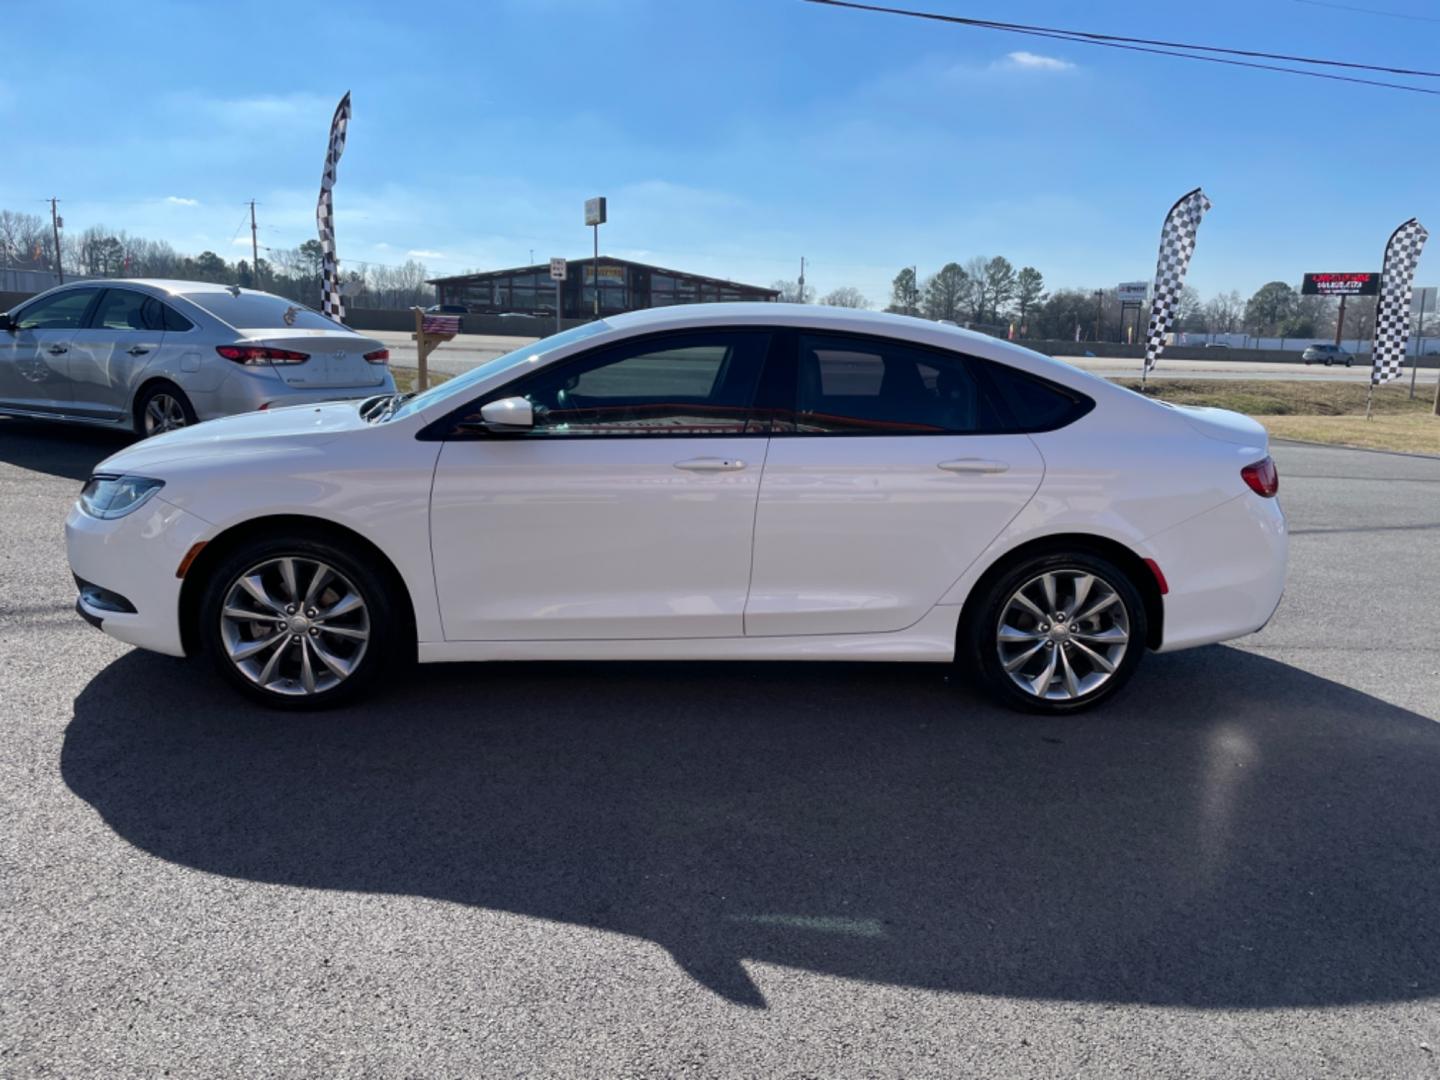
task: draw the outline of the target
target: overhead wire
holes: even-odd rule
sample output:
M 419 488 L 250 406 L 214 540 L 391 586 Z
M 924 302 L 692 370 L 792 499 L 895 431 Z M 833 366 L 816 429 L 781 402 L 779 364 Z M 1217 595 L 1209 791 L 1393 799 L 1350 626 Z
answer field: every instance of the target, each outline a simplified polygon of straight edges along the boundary
M 1375 65 L 1324 58 L 1313 58 L 1251 50 L 1183 43 L 980 19 L 849 0 L 804 0 L 809 3 L 831 7 L 920 19 L 1028 36 L 1259 70 L 1269 71 L 1436 96 L 1440 96 L 1440 89 L 1259 62 L 1259 58 L 1427 78 L 1440 78 L 1440 72 Z

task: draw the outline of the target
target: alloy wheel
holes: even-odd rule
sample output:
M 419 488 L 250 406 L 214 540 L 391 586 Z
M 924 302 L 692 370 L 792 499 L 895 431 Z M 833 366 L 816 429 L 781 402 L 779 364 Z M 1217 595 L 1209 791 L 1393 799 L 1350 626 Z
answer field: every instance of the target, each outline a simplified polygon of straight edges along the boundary
M 220 637 L 231 663 L 249 681 L 263 690 L 286 696 L 316 695 L 335 689 L 356 670 L 364 656 L 370 637 L 370 617 L 365 598 L 350 580 L 333 567 L 313 558 L 285 556 L 260 562 L 237 577 L 227 591 L 220 612 Z
M 1015 685 L 1030 697 L 1052 701 L 1073 701 L 1095 692 L 1113 677 L 1129 648 L 1130 622 L 1126 607 L 1115 587 L 1093 572 L 1076 569 L 1051 571 L 1032 578 L 1013 593 L 1003 607 L 996 631 L 996 646 L 1002 668 Z
M 187 423 L 184 407 L 178 399 L 164 391 L 152 395 L 145 406 L 143 417 L 144 433 L 147 437 L 185 427 Z

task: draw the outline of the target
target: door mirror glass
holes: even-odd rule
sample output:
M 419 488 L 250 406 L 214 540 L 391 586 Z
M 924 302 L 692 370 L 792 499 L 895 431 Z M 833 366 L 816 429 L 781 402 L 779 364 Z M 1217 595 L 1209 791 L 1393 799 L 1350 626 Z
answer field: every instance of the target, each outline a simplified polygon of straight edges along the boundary
M 503 430 L 526 429 L 534 426 L 534 414 L 531 402 L 527 398 L 518 396 L 501 399 L 487 403 L 481 407 L 481 418 L 487 427 Z
M 0 313 L 0 332 L 9 332 L 14 330 L 14 325 L 8 313 Z

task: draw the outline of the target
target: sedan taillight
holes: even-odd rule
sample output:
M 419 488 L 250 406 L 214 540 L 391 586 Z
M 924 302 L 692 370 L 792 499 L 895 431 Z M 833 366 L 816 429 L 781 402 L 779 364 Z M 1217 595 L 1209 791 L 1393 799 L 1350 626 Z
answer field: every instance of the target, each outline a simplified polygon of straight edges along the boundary
M 305 363 L 309 358 L 309 354 L 283 349 L 261 346 L 247 346 L 223 345 L 216 348 L 217 353 L 223 357 L 240 364 L 253 365 L 279 364 L 284 365 Z
M 1277 493 L 1279 484 L 1278 471 L 1272 458 L 1268 456 L 1241 469 L 1241 477 L 1255 493 L 1266 498 L 1274 497 Z
M 382 365 L 388 363 L 389 357 L 388 349 L 380 349 L 364 354 L 364 359 L 370 363 Z

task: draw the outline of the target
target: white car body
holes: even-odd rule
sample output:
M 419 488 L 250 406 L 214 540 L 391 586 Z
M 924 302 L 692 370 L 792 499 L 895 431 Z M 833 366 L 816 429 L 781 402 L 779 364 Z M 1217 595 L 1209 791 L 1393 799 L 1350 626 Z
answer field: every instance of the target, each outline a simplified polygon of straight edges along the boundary
M 1095 408 L 1058 430 L 1030 434 L 887 436 L 437 440 L 418 436 L 460 400 L 450 398 L 376 424 L 365 421 L 354 403 L 288 408 L 213 422 L 139 443 L 105 461 L 96 472 L 163 479 L 164 489 L 129 517 L 101 521 L 76 507 L 66 525 L 74 574 L 131 599 L 134 613 L 80 609 L 121 641 L 178 657 L 192 648 L 182 618 L 183 560 L 199 545 L 261 520 L 309 519 L 363 538 L 387 559 L 408 593 L 421 661 L 573 659 L 786 659 L 948 661 L 955 656 L 958 619 L 974 583 L 1008 553 L 1048 537 L 1091 537 L 1150 561 L 1168 587 L 1149 645 L 1165 651 L 1235 638 L 1263 627 L 1279 603 L 1285 575 L 1287 528 L 1276 499 L 1259 497 L 1241 478 L 1241 469 L 1268 454 L 1264 428 L 1232 412 L 1172 408 L 1007 342 L 948 326 L 861 311 L 775 304 L 715 304 L 636 312 L 592 325 L 592 336 L 504 364 L 466 388 L 465 400 L 479 399 L 529 372 L 612 342 L 660 331 L 758 326 L 884 337 L 1008 365 L 1093 399 Z

